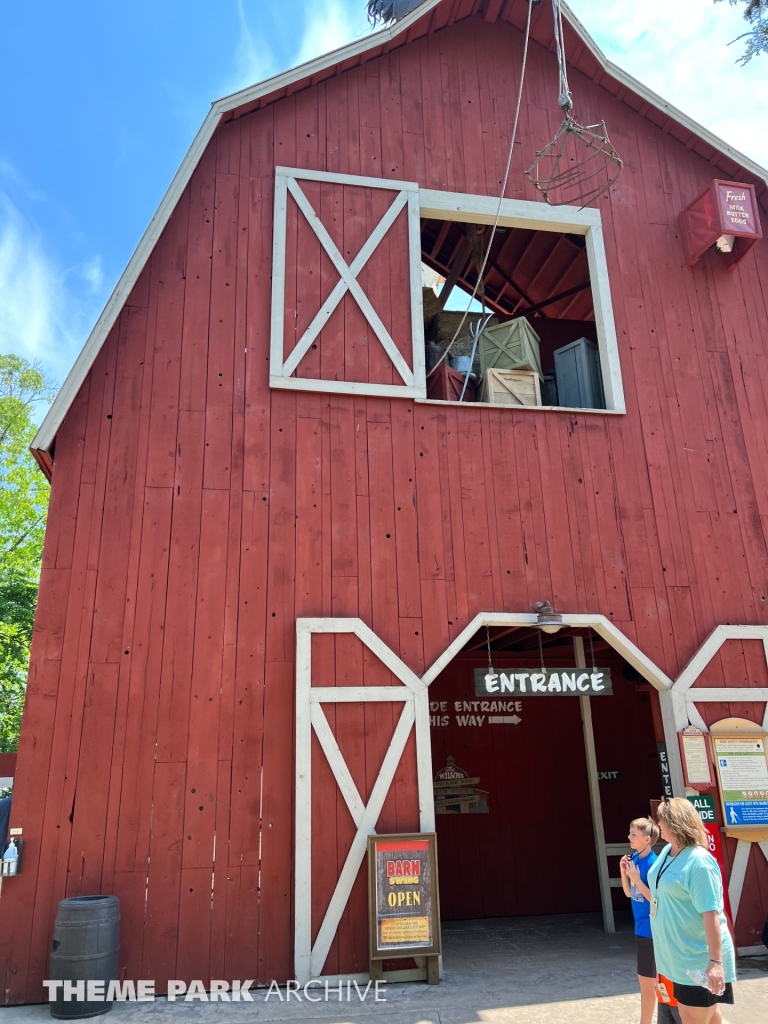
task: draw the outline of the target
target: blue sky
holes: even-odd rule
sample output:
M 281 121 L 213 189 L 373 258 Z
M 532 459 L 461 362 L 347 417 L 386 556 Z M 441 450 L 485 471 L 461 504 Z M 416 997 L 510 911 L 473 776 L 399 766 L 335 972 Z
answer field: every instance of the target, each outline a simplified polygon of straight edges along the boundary
M 269 6 L 262 0 L 136 0 L 106 4 L 85 0 L 70 6 L 43 0 L 33 5 L 5 5 L 0 53 L 0 350 L 42 360 L 50 375 L 62 382 L 214 99 L 341 45 L 369 31 L 363 0 L 286 0 Z M 571 0 L 572 9 L 612 60 L 762 165 L 768 167 L 768 57 L 755 58 L 745 69 L 734 64 L 743 44 L 726 45 L 745 29 L 737 8 L 701 0 Z

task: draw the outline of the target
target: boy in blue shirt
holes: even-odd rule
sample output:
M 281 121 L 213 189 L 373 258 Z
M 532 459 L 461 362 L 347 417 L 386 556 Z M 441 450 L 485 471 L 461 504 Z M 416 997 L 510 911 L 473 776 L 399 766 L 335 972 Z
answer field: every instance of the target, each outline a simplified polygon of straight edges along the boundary
M 656 1003 L 656 970 L 650 921 L 650 893 L 647 883 L 648 870 L 657 859 L 652 849 L 659 837 L 659 827 L 649 818 L 639 818 L 631 821 L 628 838 L 633 854 L 623 856 L 620 862 L 622 889 L 631 900 L 634 918 L 637 950 L 637 972 L 641 995 L 641 1011 L 640 1024 L 651 1024 Z

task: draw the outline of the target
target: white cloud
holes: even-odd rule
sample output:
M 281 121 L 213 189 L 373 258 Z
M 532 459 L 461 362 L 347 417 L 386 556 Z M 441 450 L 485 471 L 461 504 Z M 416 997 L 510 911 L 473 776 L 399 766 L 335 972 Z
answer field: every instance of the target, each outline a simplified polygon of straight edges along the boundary
M 570 0 L 570 7 L 612 61 L 728 143 L 763 166 L 768 168 L 768 133 L 764 130 L 768 116 L 768 57 L 756 57 L 744 68 L 735 63 L 744 50 L 744 41 L 729 44 L 746 30 L 741 7 L 704 0 L 627 0 Z
M 345 3 L 341 0 L 324 0 L 319 4 L 313 4 L 307 8 L 307 19 L 299 48 L 293 63 L 299 65 L 340 47 L 373 31 L 368 21 L 365 3 L 361 0 Z
M 268 78 L 278 71 L 273 53 L 265 36 L 254 32 L 250 27 L 242 0 L 236 0 L 239 29 L 239 36 L 234 56 L 232 73 L 221 90 L 222 95 L 228 95 Z
M 303 22 L 298 25 L 296 35 L 299 40 L 297 48 L 290 58 L 289 67 L 295 67 L 342 46 L 372 31 L 363 0 L 322 0 L 305 4 Z M 251 27 L 247 15 L 246 0 L 236 0 L 239 26 L 239 36 L 233 59 L 233 70 L 220 91 L 222 95 L 227 95 L 263 80 L 281 71 L 266 35 Z
M 101 257 L 97 255 L 90 261 L 84 264 L 79 268 L 81 276 L 88 284 L 91 290 L 94 294 L 98 294 L 102 291 L 104 283 L 104 276 L 101 261 Z
M 82 346 L 103 302 L 103 276 L 100 257 L 95 257 L 86 264 L 63 268 L 46 252 L 39 229 L 25 216 L 4 192 L 0 191 L 0 352 L 17 354 L 32 361 L 40 359 L 47 374 L 61 383 Z

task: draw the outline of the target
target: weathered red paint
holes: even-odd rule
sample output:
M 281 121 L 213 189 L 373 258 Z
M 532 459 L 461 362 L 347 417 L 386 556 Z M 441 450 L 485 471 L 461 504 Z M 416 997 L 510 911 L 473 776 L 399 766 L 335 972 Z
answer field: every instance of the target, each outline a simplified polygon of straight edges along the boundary
M 28 696 L 17 768 L 13 824 L 24 827 L 25 872 L 3 889 L 3 1000 L 40 1001 L 56 904 L 66 893 L 115 892 L 122 906 L 122 972 L 134 978 L 291 978 L 294 619 L 309 615 L 359 616 L 416 671 L 423 671 L 479 610 L 526 610 L 543 598 L 562 611 L 603 613 L 673 678 L 718 623 L 767 623 L 768 587 L 766 434 L 768 250 L 761 242 L 731 275 L 709 254 L 687 268 L 677 225 L 678 213 L 718 175 L 744 180 L 736 165 L 715 172 L 705 143 L 684 146 L 679 128 L 626 92 L 619 99 L 577 69 L 592 59 L 574 50 L 571 82 L 582 121 L 605 119 L 626 167 L 602 210 L 627 409 L 626 416 L 450 406 L 269 390 L 268 355 L 274 167 L 278 164 L 412 180 L 431 188 L 496 195 L 506 155 L 521 51 L 520 31 L 497 16 L 499 3 L 436 7 L 428 34 L 231 120 L 218 129 L 59 432 Z M 545 45 L 533 41 L 509 196 L 536 199 L 522 172 L 557 126 L 555 61 Z M 390 707 L 339 707 L 331 720 L 364 800 L 394 728 Z M 347 812 L 319 755 L 315 844 L 330 853 L 315 877 L 315 929 L 353 830 Z M 386 682 L 390 675 L 354 638 L 316 637 L 325 682 Z M 365 881 L 361 873 L 325 971 L 359 970 L 365 955 Z M 414 750 L 411 744 L 378 824 L 386 832 L 418 828 Z M 707 671 L 714 684 L 764 685 L 765 667 L 749 642 L 728 642 Z M 755 943 L 768 905 L 768 865 L 755 857 L 749 867 L 739 919 L 739 944 Z M 343 353 L 357 373 L 387 373 L 374 345 L 358 350 L 349 343 Z M 309 239 L 300 254 L 328 289 L 334 279 Z M 354 248 L 369 217 L 349 206 L 341 218 Z M 311 356 L 332 373 L 338 325 Z M 706 714 L 757 717 L 760 707 L 707 705 Z M 386 279 L 366 279 L 377 308 L 388 310 Z M 408 311 L 392 304 L 393 322 Z M 295 294 L 300 318 L 307 296 Z

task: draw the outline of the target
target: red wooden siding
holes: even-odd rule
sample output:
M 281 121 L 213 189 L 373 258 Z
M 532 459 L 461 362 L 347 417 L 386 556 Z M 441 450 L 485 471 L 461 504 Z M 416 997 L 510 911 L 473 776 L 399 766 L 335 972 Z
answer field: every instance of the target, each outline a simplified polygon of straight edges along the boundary
M 308 615 L 360 616 L 413 670 L 423 671 L 479 610 L 526 610 L 545 597 L 566 612 L 602 612 L 673 678 L 718 623 L 766 623 L 768 591 L 768 470 L 766 466 L 768 249 L 763 241 L 731 275 L 711 255 L 685 268 L 676 215 L 714 177 L 712 165 L 575 70 L 571 76 L 579 116 L 587 123 L 604 117 L 627 167 L 602 208 L 627 407 L 626 417 L 434 405 L 268 390 L 274 166 L 284 165 L 411 180 L 431 188 L 496 195 L 506 153 L 522 44 L 516 29 L 475 17 L 224 125 L 215 135 L 57 436 L 50 515 L 13 812 L 26 840 L 24 873 L 3 890 L 2 990 L 8 1003 L 40 1000 L 56 903 L 66 894 L 102 891 L 119 894 L 122 907 L 122 970 L 128 978 L 292 977 L 292 828 L 295 618 Z M 533 43 L 510 195 L 535 199 L 521 172 L 557 128 L 555 57 Z M 388 711 L 337 709 L 335 729 L 366 787 L 391 725 Z M 328 679 L 374 678 L 380 669 L 347 638 L 321 640 Z M 356 970 L 362 880 L 326 970 Z M 326 777 L 329 813 L 315 840 L 339 860 L 350 833 L 339 796 Z M 407 761 L 386 811 L 387 826 L 413 828 L 413 775 Z M 328 329 L 312 359 L 361 368 L 361 351 Z M 767 910 L 768 864 L 752 862 L 744 899 Z M 745 669 L 724 653 L 710 669 L 712 682 L 741 684 Z M 327 267 L 307 241 L 306 266 L 323 279 L 301 307 L 323 294 Z M 349 199 L 342 238 L 358 241 L 363 216 Z M 740 945 L 757 942 L 753 911 L 739 930 Z M 332 857 L 318 899 L 331 891 Z

